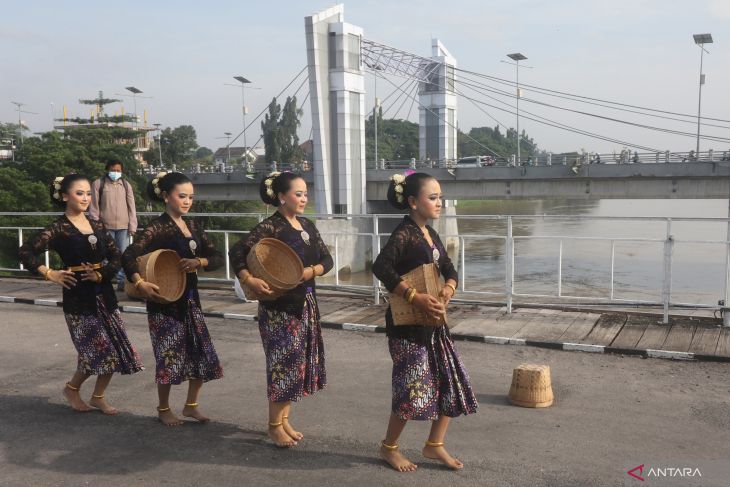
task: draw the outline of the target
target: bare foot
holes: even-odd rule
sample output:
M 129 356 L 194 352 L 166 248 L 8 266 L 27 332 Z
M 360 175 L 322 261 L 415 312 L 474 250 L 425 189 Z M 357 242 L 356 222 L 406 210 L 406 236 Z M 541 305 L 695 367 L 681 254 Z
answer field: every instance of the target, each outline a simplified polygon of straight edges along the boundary
M 178 426 L 183 424 L 183 421 L 173 414 L 170 409 L 163 411 L 158 411 L 158 418 L 161 423 L 166 426 Z
M 298 441 L 303 439 L 304 435 L 300 432 L 296 431 L 289 422 L 287 417 L 287 419 L 283 419 L 283 425 L 284 430 L 293 440 Z
M 62 392 L 67 401 L 72 408 L 74 410 L 78 412 L 89 412 L 92 408 L 86 403 L 81 399 L 80 394 L 78 390 L 73 390 L 68 387 L 64 387 Z
M 100 410 L 107 415 L 114 415 L 118 414 L 118 410 L 107 403 L 103 397 L 99 398 L 92 397 L 89 402 L 89 405 Z
M 297 445 L 297 442 L 284 430 L 283 425 L 273 427 L 269 425 L 268 431 L 268 435 L 271 440 L 277 447 L 282 448 L 286 448 Z
M 399 472 L 411 472 L 417 470 L 417 465 L 413 463 L 400 453 L 399 449 L 389 449 L 380 444 L 380 457 L 384 460 L 394 469 Z
M 207 417 L 200 413 L 197 406 L 192 407 L 187 405 L 183 408 L 182 415 L 188 417 L 193 418 L 202 423 L 206 423 L 210 421 L 210 418 Z
M 443 446 L 431 446 L 425 445 L 422 451 L 423 456 L 430 459 L 438 460 L 449 468 L 455 470 L 463 469 L 464 464 L 449 454 Z

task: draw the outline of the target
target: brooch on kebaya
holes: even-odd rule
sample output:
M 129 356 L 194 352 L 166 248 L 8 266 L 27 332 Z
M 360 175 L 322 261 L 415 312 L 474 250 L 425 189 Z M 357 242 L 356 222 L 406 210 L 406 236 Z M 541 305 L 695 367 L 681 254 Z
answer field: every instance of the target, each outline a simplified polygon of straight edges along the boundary
M 91 246 L 92 250 L 94 250 L 96 249 L 96 245 L 98 241 L 97 237 L 93 234 L 92 234 L 88 236 L 88 241 Z
M 197 247 L 197 243 L 195 240 L 191 239 L 189 242 L 189 246 L 192 253 L 195 255 Z
M 305 243 L 305 244 L 310 245 L 310 235 L 304 230 L 303 229 L 300 233 L 301 237 Z
M 439 249 L 434 247 L 432 251 L 434 262 L 438 262 L 438 261 L 440 258 L 440 254 Z

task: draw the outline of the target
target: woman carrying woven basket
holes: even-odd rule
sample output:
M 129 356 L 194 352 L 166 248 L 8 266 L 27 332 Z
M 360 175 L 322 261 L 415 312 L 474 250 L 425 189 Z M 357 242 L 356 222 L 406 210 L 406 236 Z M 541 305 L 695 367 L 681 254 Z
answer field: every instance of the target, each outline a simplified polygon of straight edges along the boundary
M 78 357 L 77 370 L 64 387 L 63 394 L 74 410 L 84 412 L 97 408 L 106 414 L 113 415 L 119 412 L 105 400 L 105 391 L 114 373 L 131 374 L 143 369 L 138 354 L 129 342 L 111 281 L 120 268 L 120 253 L 101 221 L 88 220 L 85 214 L 91 201 L 91 190 L 88 178 L 75 174 L 56 178 L 50 185 L 51 200 L 55 206 L 64 209 L 64 214 L 25 243 L 19 250 L 19 256 L 25 267 L 43 276 L 48 280 L 63 287 L 63 311 Z M 47 250 L 55 250 L 63 263 L 63 269 L 53 269 L 43 264 L 38 257 Z M 80 398 L 81 384 L 92 375 L 98 375 L 89 404 Z
M 296 252 L 305 267 L 301 284 L 271 301 L 260 300 L 258 309 L 259 327 L 266 358 L 269 411 L 268 435 L 277 447 L 295 446 L 304 436 L 292 427 L 289 421 L 291 402 L 315 393 L 326 385 L 324 350 L 320 324 L 320 317 L 315 294 L 315 277 L 326 274 L 333 267 L 333 260 L 313 222 L 301 216 L 307 204 L 307 185 L 301 176 L 288 172 L 274 172 L 261 181 L 260 194 L 263 202 L 277 207 L 277 211 L 257 225 L 246 238 L 234 245 L 229 252 L 230 262 L 241 282 L 259 296 L 272 295 L 272 290 L 266 282 L 253 276 L 248 270 L 247 257 L 253 246 L 263 238 L 275 238 L 285 243 Z
M 123 266 L 127 278 L 147 300 L 148 321 L 156 365 L 155 380 L 158 386 L 159 404 L 157 408 L 159 420 L 166 426 L 176 426 L 183 423 L 171 410 L 169 401 L 170 387 L 188 381 L 187 399 L 182 414 L 202 422 L 210 420 L 200 412 L 198 405 L 199 392 L 204 382 L 221 378 L 223 373 L 203 316 L 197 286 L 197 272 L 203 270 L 213 270 L 223 264 L 223 257 L 203 230 L 195 221 L 182 219 L 188 213 L 193 202 L 193 184 L 184 174 L 172 172 L 159 174 L 147 184 L 147 193 L 151 199 L 165 203 L 166 208 L 164 213 L 135 235 L 134 243 L 127 248 L 122 257 Z M 159 288 L 155 283 L 145 281 L 139 273 L 138 257 L 159 249 L 172 249 L 181 257 L 178 268 L 187 273 L 186 287 L 180 299 L 172 303 L 164 304 L 160 302 Z
M 427 326 L 417 323 L 395 327 L 390 306 L 386 312 L 386 329 L 390 353 L 393 361 L 392 380 L 392 409 L 386 434 L 380 446 L 380 456 L 395 469 L 402 472 L 415 470 L 416 466 L 398 451 L 398 439 L 408 420 L 432 420 L 430 433 L 422 452 L 425 457 L 438 460 L 452 469 L 461 469 L 463 464 L 444 449 L 444 438 L 451 418 L 476 412 L 477 404 L 468 376 L 446 326 Z M 439 218 L 442 204 L 441 188 L 437 180 L 426 173 L 413 173 L 407 176 L 396 174 L 391 179 L 387 194 L 388 200 L 395 208 L 410 211 L 393 232 L 373 265 L 373 272 L 391 293 L 402 296 L 413 306 L 435 321 L 445 314 L 445 306 L 455 293 L 458 275 L 436 231 L 427 224 L 427 220 Z M 425 293 L 420 293 L 400 276 L 424 264 L 435 264 L 446 281 L 437 298 Z

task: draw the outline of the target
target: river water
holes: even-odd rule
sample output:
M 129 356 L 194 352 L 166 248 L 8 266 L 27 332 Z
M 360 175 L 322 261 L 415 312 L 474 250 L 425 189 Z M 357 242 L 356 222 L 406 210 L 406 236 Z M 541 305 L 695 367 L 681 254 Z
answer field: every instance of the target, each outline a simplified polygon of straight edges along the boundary
M 658 242 L 616 241 L 614 257 L 614 297 L 618 299 L 661 301 L 664 241 L 667 234 L 666 221 L 610 220 L 587 220 L 574 217 L 654 217 L 691 218 L 704 217 L 727 218 L 728 200 L 554 200 L 536 201 L 500 200 L 496 201 L 469 201 L 457 206 L 457 215 L 568 215 L 565 219 L 556 220 L 546 218 L 514 219 L 513 232 L 516 237 L 530 237 L 515 240 L 515 293 L 557 295 L 558 289 L 560 239 L 535 238 L 547 236 L 659 239 Z M 672 263 L 672 302 L 715 304 L 724 297 L 725 265 L 725 247 L 721 244 L 689 243 L 685 241 L 710 240 L 725 241 L 727 232 L 727 222 L 672 221 L 671 232 L 675 241 Z M 611 240 L 581 240 L 563 239 L 562 295 L 609 298 L 611 285 Z M 465 238 L 466 286 L 468 290 L 503 292 L 505 277 L 505 240 L 492 238 Z M 470 219 L 458 218 L 459 235 L 506 235 L 506 220 Z

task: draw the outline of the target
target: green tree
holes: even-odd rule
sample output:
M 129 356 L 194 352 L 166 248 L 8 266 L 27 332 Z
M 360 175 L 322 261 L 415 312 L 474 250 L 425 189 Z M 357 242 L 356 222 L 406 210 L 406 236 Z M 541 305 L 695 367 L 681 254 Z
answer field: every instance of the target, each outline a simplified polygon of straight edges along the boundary
M 382 119 L 382 106 L 378 113 L 378 159 L 383 159 L 387 161 L 417 159 L 419 158 L 419 128 L 418 124 L 402 119 Z M 372 114 L 366 121 L 366 152 L 368 160 L 374 160 L 375 156 L 374 119 Z
M 269 110 L 261 124 L 265 149 L 265 162 L 270 166 L 274 161 L 281 162 L 281 138 L 279 120 L 281 113 L 281 108 L 274 97 L 269 105 Z
M 304 154 L 300 146 L 297 130 L 301 123 L 299 119 L 303 112 L 297 108 L 297 101 L 296 96 L 292 97 L 287 97 L 281 116 L 279 123 L 279 131 L 281 150 L 281 162 L 287 164 L 297 163 L 302 161 Z

